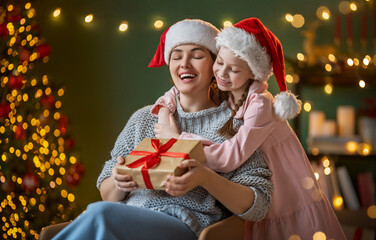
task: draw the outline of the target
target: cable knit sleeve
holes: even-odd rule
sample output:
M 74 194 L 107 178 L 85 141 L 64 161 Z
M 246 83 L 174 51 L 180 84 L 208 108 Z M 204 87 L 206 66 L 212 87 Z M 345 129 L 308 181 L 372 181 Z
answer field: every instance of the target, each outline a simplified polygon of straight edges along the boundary
M 118 137 L 115 143 L 114 147 L 111 152 L 111 158 L 105 162 L 104 166 L 97 180 L 97 185 L 98 190 L 103 180 L 111 176 L 113 169 L 117 162 L 117 157 L 122 156 L 126 157 L 137 145 L 143 138 L 153 138 L 152 129 L 153 124 L 147 125 L 145 127 L 141 128 L 140 122 L 145 121 L 152 121 L 156 122 L 156 118 L 152 116 L 149 112 L 150 106 L 141 109 L 134 113 L 129 120 Z
M 169 112 L 174 113 L 176 109 L 176 97 L 178 93 L 178 90 L 175 88 L 177 87 L 172 87 L 169 91 L 165 93 L 162 97 L 158 98 L 156 102 L 151 109 L 151 114 L 157 116 L 160 108 L 162 107 L 166 107 L 171 111 Z
M 248 221 L 260 221 L 264 218 L 266 214 L 269 209 L 271 202 L 271 194 L 273 189 L 273 185 L 270 180 L 272 173 L 268 168 L 262 153 L 258 148 L 251 156 L 239 169 L 235 171 L 234 175 L 229 179 L 232 181 L 249 187 L 255 192 L 255 198 L 251 208 L 244 213 L 239 215 L 238 216 Z

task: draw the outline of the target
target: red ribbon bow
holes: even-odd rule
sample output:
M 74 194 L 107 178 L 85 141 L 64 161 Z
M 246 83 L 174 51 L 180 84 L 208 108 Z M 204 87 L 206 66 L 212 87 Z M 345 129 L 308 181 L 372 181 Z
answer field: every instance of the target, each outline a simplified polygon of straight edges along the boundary
M 160 161 L 161 156 L 171 157 L 178 158 L 191 159 L 187 153 L 173 152 L 167 152 L 177 140 L 178 139 L 171 138 L 168 142 L 161 146 L 159 139 L 151 139 L 151 143 L 156 152 L 142 151 L 133 151 L 128 155 L 137 155 L 142 156 L 147 155 L 131 163 L 126 165 L 127 167 L 132 168 L 136 168 L 142 165 L 141 171 L 145 184 L 148 189 L 154 189 L 150 180 L 150 175 L 149 177 L 148 169 L 153 167 L 157 165 Z

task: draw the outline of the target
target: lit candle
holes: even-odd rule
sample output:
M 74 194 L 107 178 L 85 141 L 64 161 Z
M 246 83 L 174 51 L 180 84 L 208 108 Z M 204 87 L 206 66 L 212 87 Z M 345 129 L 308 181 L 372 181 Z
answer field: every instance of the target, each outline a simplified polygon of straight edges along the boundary
M 335 136 L 336 132 L 336 124 L 335 120 L 326 120 L 323 122 L 322 129 L 322 135 L 325 136 Z
M 339 106 L 337 109 L 337 118 L 338 130 L 339 136 L 345 136 L 349 137 L 354 135 L 355 121 L 355 110 L 353 106 Z
M 322 132 L 322 127 L 325 120 L 325 113 L 321 111 L 313 111 L 309 113 L 309 137 L 321 136 Z

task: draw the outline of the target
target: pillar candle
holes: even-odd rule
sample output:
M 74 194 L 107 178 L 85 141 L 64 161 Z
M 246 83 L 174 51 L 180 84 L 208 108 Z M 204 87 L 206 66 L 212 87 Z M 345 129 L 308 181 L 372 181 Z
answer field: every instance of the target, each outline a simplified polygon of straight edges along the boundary
M 335 19 L 335 43 L 338 47 L 341 43 L 341 18 L 338 14 Z
M 325 113 L 321 111 L 311 111 L 309 114 L 309 137 L 321 136 L 322 132 L 322 127 L 325 120 Z
M 322 135 L 325 136 L 335 136 L 336 134 L 336 124 L 335 120 L 326 120 L 323 122 L 322 131 Z
M 338 130 L 339 136 L 344 136 L 348 137 L 354 135 L 355 121 L 355 110 L 353 106 L 339 106 L 337 109 L 337 118 Z

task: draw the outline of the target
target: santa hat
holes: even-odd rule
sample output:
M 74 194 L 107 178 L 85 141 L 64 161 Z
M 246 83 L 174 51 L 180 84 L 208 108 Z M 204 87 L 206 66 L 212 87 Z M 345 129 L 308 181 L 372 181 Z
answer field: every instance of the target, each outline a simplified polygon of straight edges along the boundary
M 285 74 L 284 57 L 281 43 L 275 35 L 261 23 L 260 19 L 254 18 L 248 18 L 237 23 L 230 27 L 223 29 L 218 35 L 216 39 L 216 45 L 218 49 L 222 46 L 226 47 L 230 50 L 237 56 L 246 61 L 255 77 L 255 80 L 263 81 L 267 81 L 272 74 L 272 69 L 276 79 L 281 93 L 275 97 L 274 108 L 275 114 L 282 120 L 290 119 L 296 116 L 301 110 L 301 101 L 297 99 L 295 95 L 289 91 L 287 89 L 285 78 Z
M 154 56 L 149 65 L 149 67 L 160 67 L 166 64 L 168 65 L 170 55 L 173 48 L 179 45 L 186 44 L 195 44 L 207 48 L 208 50 L 216 55 L 217 53 L 215 38 L 219 32 L 217 28 L 211 24 L 205 21 L 197 19 L 186 19 L 176 23 L 166 30 L 161 36 L 159 45 L 157 50 Z

